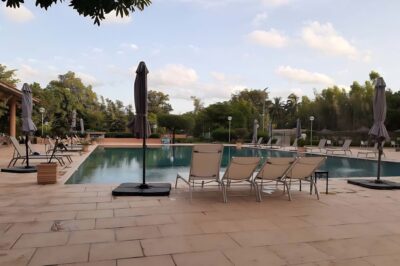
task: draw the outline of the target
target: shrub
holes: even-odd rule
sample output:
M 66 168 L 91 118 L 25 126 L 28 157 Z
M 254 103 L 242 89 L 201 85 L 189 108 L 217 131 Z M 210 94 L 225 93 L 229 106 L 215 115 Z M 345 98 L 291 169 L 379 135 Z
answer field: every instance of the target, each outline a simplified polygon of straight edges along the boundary
M 149 138 L 160 138 L 160 134 L 156 133 L 154 133 L 150 135 Z
M 227 142 L 229 138 L 229 130 L 224 128 L 217 128 L 217 129 L 213 131 L 211 135 L 212 135 L 212 139 L 218 141 L 222 141 Z
M 245 139 L 245 138 L 248 134 L 248 132 L 246 128 L 236 128 L 232 131 L 234 132 L 235 139 L 239 139 L 241 140 Z
M 128 132 L 108 132 L 105 134 L 105 138 L 134 138 L 134 135 L 132 133 Z

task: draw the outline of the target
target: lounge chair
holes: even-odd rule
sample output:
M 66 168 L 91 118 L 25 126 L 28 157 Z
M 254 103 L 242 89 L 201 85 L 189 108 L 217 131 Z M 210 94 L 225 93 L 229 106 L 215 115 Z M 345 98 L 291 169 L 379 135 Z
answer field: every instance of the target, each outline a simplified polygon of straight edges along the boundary
M 346 155 L 348 151 L 351 155 L 352 153 L 352 152 L 350 148 L 350 145 L 352 141 L 351 139 L 346 139 L 342 147 L 334 148 L 327 148 L 326 150 L 326 154 L 331 153 L 332 155 L 338 152 L 343 153 Z
M 31 151 L 31 155 L 41 155 L 40 152 L 37 152 L 32 145 L 30 141 L 28 141 L 28 147 Z M 70 154 L 55 154 L 59 157 L 65 158 L 71 163 L 72 163 L 72 159 Z M 46 155 L 50 155 L 48 154 L 53 150 L 50 150 L 50 152 L 46 151 L 45 150 Z M 52 148 L 51 145 L 50 148 Z M 54 146 L 53 147 L 54 149 Z M 46 147 L 45 148 L 46 150 Z
M 293 165 L 296 160 L 296 157 L 272 157 L 267 159 L 254 179 L 253 182 L 257 191 L 258 201 L 261 201 L 262 197 L 262 194 L 264 183 L 269 183 L 274 182 L 278 185 L 278 182 L 283 183 L 285 192 L 285 189 L 289 189 L 287 184 L 284 178 Z
M 299 157 L 293 164 L 291 168 L 287 173 L 282 179 L 286 186 L 289 199 L 291 201 L 292 199 L 290 191 L 291 185 L 294 181 L 299 181 L 300 185 L 300 190 L 302 181 L 310 182 L 310 194 L 312 194 L 312 187 L 314 187 L 318 200 L 319 198 L 319 194 L 315 180 L 315 172 L 318 168 L 326 159 L 326 157 Z
M 57 148 L 57 152 L 82 152 L 83 148 L 82 146 L 77 146 L 73 147 L 69 146 L 62 142 L 59 142 Z M 47 152 L 45 153 L 50 153 L 50 151 L 52 151 L 55 144 L 54 143 L 52 139 L 48 138 L 49 147 L 51 147 L 45 151 Z
M 11 142 L 14 147 L 14 151 L 13 156 L 8 165 L 8 167 L 13 166 L 15 165 L 18 160 L 22 160 L 22 164 L 27 158 L 25 149 L 21 146 L 15 137 L 9 136 Z M 32 154 L 30 155 L 29 156 L 29 160 L 35 159 L 36 160 L 47 160 L 51 157 L 48 155 L 38 155 Z M 61 165 L 65 165 L 63 158 L 58 156 L 54 156 L 54 157 L 60 164 Z
M 231 161 L 224 174 L 221 180 L 222 189 L 223 197 L 224 202 L 226 203 L 228 199 L 227 196 L 227 186 L 229 186 L 233 183 L 239 183 L 248 182 L 252 186 L 254 185 L 253 180 L 253 174 L 259 164 L 261 157 L 232 157 Z M 257 200 L 257 193 L 256 198 Z
M 199 144 L 199 145 L 193 145 L 191 164 L 189 175 L 187 179 L 178 173 L 176 177 L 175 188 L 177 188 L 178 180 L 180 179 L 186 183 L 189 187 L 190 200 L 192 200 L 192 191 L 194 188 L 195 184 L 200 184 L 203 188 L 205 183 L 209 183 L 214 182 L 221 184 L 220 177 L 220 167 L 222 158 L 223 150 L 223 144 Z
M 248 143 L 244 144 L 247 145 L 255 147 L 260 147 L 263 145 L 261 144 L 263 140 L 263 137 L 260 137 L 257 142 L 258 143 Z
M 378 144 L 377 141 L 371 149 L 363 150 L 364 151 L 360 151 L 357 153 L 357 157 L 359 157 L 361 155 L 365 155 L 366 158 L 368 158 L 370 153 L 371 154 L 374 155 L 374 159 L 378 154 L 379 152 L 378 145 Z M 385 157 L 386 157 L 384 152 L 381 154 Z
M 324 150 L 326 145 L 327 140 L 325 139 L 320 139 L 317 147 L 306 147 L 306 150 L 310 152 L 313 152 L 314 148 L 316 151 L 318 148 L 319 152 L 322 152 L 323 148 Z
M 273 139 L 276 139 L 276 142 L 272 144 L 272 138 L 270 138 L 267 144 L 263 145 L 262 146 L 266 148 L 268 148 L 277 149 L 281 147 L 281 137 L 277 137 Z
M 290 151 L 297 151 L 298 147 L 298 138 L 295 138 L 295 139 L 292 144 L 289 148 Z
M 272 148 L 275 149 L 281 148 L 282 147 L 281 142 L 282 144 L 282 140 L 281 137 L 277 137 L 276 140 L 276 141 L 273 145 L 272 143 Z

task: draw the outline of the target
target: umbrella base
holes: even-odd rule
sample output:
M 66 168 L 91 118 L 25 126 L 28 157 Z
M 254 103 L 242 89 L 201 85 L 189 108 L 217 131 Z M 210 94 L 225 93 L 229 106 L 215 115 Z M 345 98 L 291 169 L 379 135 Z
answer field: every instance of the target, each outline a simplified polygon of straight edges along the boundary
M 387 190 L 400 189 L 400 183 L 389 181 L 380 180 L 380 182 L 377 182 L 377 180 L 373 180 L 369 179 L 370 180 L 364 179 L 356 179 L 354 180 L 348 180 L 347 182 L 350 184 L 357 185 L 363 187 L 372 189 Z
M 32 166 L 28 167 L 22 166 L 20 167 L 3 168 L 2 167 L 1 172 L 16 173 L 33 173 L 37 172 L 37 171 L 36 167 Z
M 144 187 L 142 183 L 123 183 L 120 185 L 112 191 L 112 195 L 115 196 L 169 196 L 171 188 L 171 184 L 169 183 L 149 183 L 144 185 Z

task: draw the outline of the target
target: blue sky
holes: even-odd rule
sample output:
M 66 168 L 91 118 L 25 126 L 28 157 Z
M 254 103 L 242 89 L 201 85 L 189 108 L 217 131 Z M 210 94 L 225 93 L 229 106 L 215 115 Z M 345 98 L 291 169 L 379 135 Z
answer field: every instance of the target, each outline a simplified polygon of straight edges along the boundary
M 137 12 L 126 19 L 115 19 L 112 15 L 98 28 L 90 19 L 81 17 L 65 3 L 54 6 L 46 12 L 29 3 L 19 10 L 6 9 L 4 2 L 0 2 L 0 63 L 18 69 L 18 74 L 23 82 L 38 81 L 44 86 L 58 75 L 70 70 L 75 72 L 87 84 L 92 84 L 98 94 L 113 99 L 121 99 L 126 105 L 133 102 L 134 71 L 141 60 L 145 60 L 150 72 L 148 77 L 150 89 L 159 90 L 169 94 L 175 114 L 193 110 L 190 96 L 200 97 L 206 104 L 229 99 L 231 93 L 246 88 L 262 89 L 269 86 L 270 97 L 287 97 L 291 92 L 312 97 L 314 89 L 318 91 L 333 84 L 346 88 L 355 80 L 362 82 L 366 80 L 370 70 L 376 70 L 383 75 L 389 88 L 399 90 L 400 51 L 398 47 L 400 22 L 398 15 L 399 1 L 290 0 L 154 0 L 152 5 L 143 12 Z

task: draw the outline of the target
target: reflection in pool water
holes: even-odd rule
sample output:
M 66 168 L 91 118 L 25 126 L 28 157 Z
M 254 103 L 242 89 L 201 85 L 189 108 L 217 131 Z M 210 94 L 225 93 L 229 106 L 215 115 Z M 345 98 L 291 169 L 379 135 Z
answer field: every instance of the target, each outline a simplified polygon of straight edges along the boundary
M 66 183 L 68 184 L 89 183 L 111 183 L 116 184 L 124 182 L 141 182 L 142 148 L 110 148 L 98 147 L 82 164 Z M 147 151 L 147 162 L 146 180 L 150 182 L 166 181 L 170 182 L 174 181 L 177 173 L 188 173 L 190 164 L 192 147 L 188 146 L 164 146 L 155 148 L 149 147 Z M 376 162 L 372 161 L 352 158 L 328 157 L 327 161 L 320 168 L 324 170 L 329 170 L 329 177 L 363 177 L 376 175 Z M 296 153 L 282 151 L 253 149 L 249 148 L 237 149 L 234 147 L 225 147 L 222 162 L 222 172 L 232 156 L 257 156 L 265 158 L 270 157 L 280 157 L 295 156 Z M 382 176 L 400 176 L 400 163 L 382 162 Z

